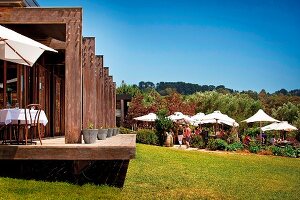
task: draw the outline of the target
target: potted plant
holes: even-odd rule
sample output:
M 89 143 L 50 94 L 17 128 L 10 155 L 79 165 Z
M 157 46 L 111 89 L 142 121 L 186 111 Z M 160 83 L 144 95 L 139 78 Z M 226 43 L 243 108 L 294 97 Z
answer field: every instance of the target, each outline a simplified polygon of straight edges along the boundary
M 113 128 L 113 132 L 112 135 L 115 136 L 118 134 L 118 128 Z
M 108 129 L 104 129 L 101 127 L 98 131 L 97 138 L 100 140 L 105 140 L 107 136 L 108 132 Z
M 113 134 L 113 130 L 114 132 L 113 128 L 108 128 L 107 137 L 108 138 L 112 136 Z
M 82 129 L 83 139 L 86 144 L 88 144 L 95 143 L 97 138 L 98 133 L 98 129 L 94 129 L 94 127 L 93 123 L 90 123 L 89 121 L 87 129 Z

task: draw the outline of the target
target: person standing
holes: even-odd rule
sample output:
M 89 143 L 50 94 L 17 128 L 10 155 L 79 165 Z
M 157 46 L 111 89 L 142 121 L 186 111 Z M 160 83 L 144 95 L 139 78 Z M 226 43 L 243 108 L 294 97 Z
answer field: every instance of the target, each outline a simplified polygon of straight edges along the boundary
M 184 134 L 186 141 L 187 148 L 191 147 L 190 146 L 191 134 L 191 130 L 188 124 L 187 124 L 185 129 Z
M 184 129 L 183 129 L 182 125 L 179 125 L 178 130 L 178 141 L 180 145 L 181 148 L 182 142 Z

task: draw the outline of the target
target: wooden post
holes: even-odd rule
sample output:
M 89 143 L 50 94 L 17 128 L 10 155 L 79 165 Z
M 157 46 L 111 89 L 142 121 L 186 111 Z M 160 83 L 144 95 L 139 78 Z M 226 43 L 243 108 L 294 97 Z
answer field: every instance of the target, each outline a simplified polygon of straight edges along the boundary
M 97 110 L 97 119 L 98 128 L 103 127 L 103 107 L 103 56 L 101 55 L 97 55 L 96 57 L 95 64 L 97 67 L 98 74 L 97 81 L 97 104 L 96 102 Z
M 113 95 L 112 93 L 113 97 L 113 105 L 112 109 L 114 110 L 112 110 L 113 118 L 113 127 L 116 127 L 116 82 L 113 82 L 113 89 L 112 87 Z
M 97 87 L 96 86 L 96 80 L 97 72 L 95 69 L 95 38 L 89 37 L 86 38 L 83 38 L 83 43 L 82 48 L 83 52 L 83 56 L 82 60 L 83 60 L 82 66 L 83 74 L 82 80 L 83 86 L 83 99 L 82 97 L 83 105 L 83 128 L 87 128 L 88 127 L 90 123 L 94 125 L 95 128 L 97 122 L 95 121 L 96 117 L 96 97 L 97 99 L 96 91 Z
M 112 108 L 113 104 L 112 89 L 113 80 L 112 82 L 112 76 L 109 76 L 109 88 L 108 103 L 109 114 L 108 116 L 109 126 L 113 128 L 113 126 L 114 128 L 112 119 L 113 117 L 113 113 Z
M 8 62 L 4 61 L 3 70 L 4 77 L 3 78 L 3 99 L 4 97 L 3 102 L 3 108 L 6 108 L 7 104 L 7 83 L 6 85 L 7 81 L 7 63 Z
M 121 113 L 120 126 L 124 126 L 124 122 L 125 112 L 125 108 L 124 99 L 119 100 L 122 102 L 120 102 L 121 106 Z
M 108 69 L 109 71 L 108 67 L 104 67 L 104 98 L 103 102 L 104 106 L 104 110 L 103 114 L 104 116 L 104 126 L 107 128 L 109 128 L 108 116 L 109 112 L 108 105 L 109 107 L 108 102 L 109 88 L 109 84 Z

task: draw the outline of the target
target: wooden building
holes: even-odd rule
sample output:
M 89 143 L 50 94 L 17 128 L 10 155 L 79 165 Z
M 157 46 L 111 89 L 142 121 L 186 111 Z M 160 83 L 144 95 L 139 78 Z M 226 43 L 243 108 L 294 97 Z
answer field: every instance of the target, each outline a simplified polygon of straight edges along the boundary
M 33 67 L 25 66 L 4 61 L 0 61 L 0 81 L 3 85 L 0 89 L 0 108 L 5 108 L 7 105 L 23 107 L 31 103 L 37 103 L 41 104 L 48 118 L 48 123 L 45 128 L 44 134 L 44 138 L 59 136 L 64 136 L 66 144 L 82 144 L 81 130 L 88 127 L 91 123 L 95 128 L 106 127 L 116 127 L 116 85 L 112 77 L 109 73 L 109 68 L 103 66 L 103 62 L 104 56 L 95 54 L 96 39 L 92 37 L 82 37 L 82 8 L 45 8 L 39 7 L 37 1 L 33 0 L 4 1 L 0 0 L 0 24 L 19 33 L 44 44 L 58 51 L 58 53 L 48 52 L 44 52 Z M 126 160 L 125 175 L 127 170 L 129 160 L 135 157 L 135 140 L 131 138 L 123 141 L 130 141 L 130 147 L 125 152 L 126 156 L 104 157 L 96 159 L 99 160 L 118 160 L 122 168 L 124 163 L 119 160 Z M 53 156 L 53 160 L 74 160 L 72 167 L 79 166 L 83 169 L 87 164 L 83 162 L 75 162 L 79 156 L 70 152 L 60 157 Z M 22 160 L 21 151 L 18 158 L 5 156 L 7 149 L 0 147 L 0 159 Z M 63 149 L 60 144 L 56 153 L 64 154 L 65 150 L 59 151 L 59 149 Z M 45 159 L 44 155 L 38 156 L 32 159 L 42 160 Z M 95 155 L 89 152 L 88 148 L 83 147 L 89 156 Z M 25 152 L 23 159 L 27 161 L 28 157 Z M 92 160 L 90 156 L 85 160 Z M 111 143 L 116 148 L 115 143 Z M 123 149 L 122 144 L 119 149 Z M 114 151 L 113 148 L 109 151 Z
M 50 122 L 46 125 L 45 137 L 61 135 L 65 135 L 66 143 L 81 143 L 80 133 L 82 128 L 86 128 L 88 124 L 92 124 L 96 127 L 115 127 L 115 110 L 112 105 L 115 105 L 115 84 L 112 77 L 109 74 L 109 68 L 103 68 L 103 56 L 99 56 L 95 55 L 95 38 L 88 37 L 82 38 L 82 8 L 49 8 L 31 7 L 29 10 L 21 7 L 0 7 L 0 24 L 15 31 L 40 42 L 59 51 L 58 53 L 46 52 L 40 57 L 33 67 L 24 66 L 4 61 L 1 61 L 0 68 L 1 72 L 0 81 L 6 89 L 1 88 L 0 104 L 0 108 L 4 108 L 9 104 L 13 107 L 17 102 L 21 108 L 30 103 L 38 103 L 42 105 Z M 14 5 L 25 5 L 16 3 L 24 1 L 10 1 L 15 3 Z M 3 5 L 9 5 L 8 1 Z M 6 92 L 8 88 L 12 91 Z

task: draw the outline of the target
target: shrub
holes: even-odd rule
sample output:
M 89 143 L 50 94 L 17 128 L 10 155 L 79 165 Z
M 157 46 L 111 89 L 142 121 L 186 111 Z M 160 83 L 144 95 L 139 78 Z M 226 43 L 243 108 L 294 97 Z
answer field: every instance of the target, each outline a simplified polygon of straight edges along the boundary
M 214 151 L 217 150 L 218 145 L 217 147 L 217 141 L 214 139 L 209 139 L 208 142 L 207 147 L 206 145 L 207 149 Z
M 227 142 L 221 139 L 209 139 L 207 146 L 208 149 L 211 150 L 225 150 L 228 145 Z
M 277 146 L 273 146 L 272 145 L 271 150 L 273 154 L 274 155 L 279 156 L 283 156 L 284 154 L 283 148 Z
M 260 143 L 255 141 L 251 141 L 249 144 L 249 151 L 252 153 L 259 153 L 257 152 L 261 151 L 261 147 Z
M 244 147 L 242 143 L 240 142 L 235 142 L 233 143 L 228 145 L 226 148 L 227 151 L 233 151 L 242 150 Z
M 226 141 L 221 139 L 216 139 L 217 143 L 217 149 L 220 150 L 225 150 L 228 145 Z
M 297 157 L 300 157 L 300 148 L 298 148 L 296 149 Z
M 256 135 L 260 134 L 260 130 L 257 126 L 256 128 L 248 128 L 245 132 L 245 133 L 243 134 L 248 135 L 252 137 L 256 137 Z
M 201 149 L 205 148 L 205 143 L 203 139 L 200 135 L 193 135 L 191 138 L 190 146 L 193 147 L 197 148 L 201 148 Z
M 137 143 L 149 144 L 153 145 L 157 145 L 158 143 L 158 138 L 156 134 L 155 135 L 155 131 L 147 129 L 142 129 L 137 131 L 136 132 L 136 139 Z
M 173 122 L 168 118 L 167 117 L 167 111 L 165 110 L 160 110 L 157 115 L 159 119 L 155 120 L 156 133 L 159 143 L 159 145 L 163 146 L 165 142 L 166 138 L 166 132 L 170 130 L 172 128 L 173 124 Z
M 290 145 L 286 145 L 284 148 L 284 156 L 296 158 L 297 156 L 297 151 Z
M 134 132 L 129 129 L 122 127 L 120 127 L 120 134 L 131 134 Z

